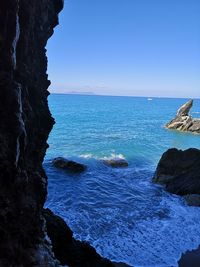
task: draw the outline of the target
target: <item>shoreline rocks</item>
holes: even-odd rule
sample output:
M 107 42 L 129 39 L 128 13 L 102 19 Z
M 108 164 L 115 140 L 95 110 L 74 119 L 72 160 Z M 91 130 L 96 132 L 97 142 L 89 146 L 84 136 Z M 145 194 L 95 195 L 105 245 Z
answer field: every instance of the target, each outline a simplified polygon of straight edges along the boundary
M 198 248 L 190 251 L 185 251 L 187 252 L 183 253 L 179 261 L 178 260 L 179 267 L 199 267 L 200 259 L 200 245 Z
M 172 193 L 179 195 L 200 194 L 200 150 L 193 148 L 188 149 L 183 151 L 173 148 L 166 151 L 162 156 L 158 164 L 155 174 L 153 178 L 153 182 L 164 185 L 166 186 L 166 190 Z
M 56 158 L 52 161 L 53 167 L 54 165 L 57 169 L 58 168 L 68 171 L 72 173 L 81 173 L 85 171 L 86 171 L 87 167 L 87 166 L 81 163 L 76 162 L 71 160 L 68 160 L 62 157 L 58 157 Z
M 72 267 L 81 267 L 85 266 L 90 267 L 113 267 L 115 266 L 111 261 L 101 257 L 92 246 L 88 243 L 79 241 L 73 238 L 73 233 L 62 218 L 56 215 L 49 209 L 43 209 L 43 215 L 46 221 L 47 233 L 52 243 L 52 249 L 57 259 L 60 261 L 61 265 L 68 265 Z
M 177 113 L 175 118 L 165 125 L 166 128 L 171 129 L 188 132 L 196 133 L 200 134 L 200 119 L 196 118 L 192 118 L 192 117 L 189 113 L 193 105 L 193 100 L 190 100 L 187 102 L 178 109 Z

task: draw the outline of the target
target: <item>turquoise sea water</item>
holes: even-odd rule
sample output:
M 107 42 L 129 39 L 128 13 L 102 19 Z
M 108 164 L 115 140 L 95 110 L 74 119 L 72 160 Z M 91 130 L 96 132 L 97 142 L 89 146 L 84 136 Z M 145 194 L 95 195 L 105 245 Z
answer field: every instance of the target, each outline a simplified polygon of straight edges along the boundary
M 148 101 L 148 98 L 74 95 L 50 95 L 49 100 L 50 108 L 56 123 L 48 141 L 50 147 L 47 152 L 44 164 L 45 169 L 49 178 L 49 193 L 46 205 L 56 213 L 62 216 L 74 232 L 76 238 L 89 241 L 101 255 L 115 261 L 123 262 L 136 267 L 175 267 L 182 252 L 197 247 L 200 243 L 200 208 L 188 207 L 181 198 L 167 193 L 162 187 L 152 184 L 151 180 L 158 161 L 163 152 L 172 147 L 183 149 L 191 147 L 200 148 L 200 136 L 191 134 L 167 130 L 163 127 L 166 122 L 173 118 L 178 107 L 188 99 L 180 99 L 154 98 Z M 51 160 L 58 155 L 87 164 L 88 170 L 83 175 L 71 175 L 56 169 L 51 164 Z M 114 157 L 126 159 L 129 163 L 129 167 L 124 169 L 113 169 L 104 165 L 101 159 Z M 195 100 L 192 112 L 194 117 L 200 117 L 200 100 Z

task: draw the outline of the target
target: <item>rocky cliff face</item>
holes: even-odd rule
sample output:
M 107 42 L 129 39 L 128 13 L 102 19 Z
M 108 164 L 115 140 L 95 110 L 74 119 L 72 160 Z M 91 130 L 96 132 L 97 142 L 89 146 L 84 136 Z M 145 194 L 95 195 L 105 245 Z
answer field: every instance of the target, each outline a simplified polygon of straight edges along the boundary
M 186 131 L 194 133 L 200 133 L 200 119 L 198 119 L 192 118 L 192 117 L 189 113 L 193 105 L 193 100 L 190 100 L 187 102 L 178 109 L 177 113 L 175 118 L 168 123 L 166 124 L 166 128 L 171 129 L 173 129 L 181 131 Z
M 48 93 L 47 88 L 51 84 L 46 73 L 47 67 L 46 51 L 45 47 L 48 39 L 53 33 L 53 29 L 58 23 L 58 14 L 63 7 L 63 0 L 35 0 L 31 1 L 23 0 L 1 0 L 0 5 L 0 120 L 0 267 L 30 267 L 34 266 L 53 267 L 62 265 L 75 267 L 114 266 L 111 262 L 104 259 L 88 244 L 77 241 L 73 238 L 72 233 L 63 220 L 49 211 L 44 211 L 43 207 L 47 193 L 47 178 L 43 169 L 42 164 L 47 147 L 47 139 L 54 123 L 49 110 L 47 100 Z
M 43 0 L 39 1 L 15 0 L 0 0 L 0 7 L 0 118 L 0 266 L 4 267 L 31 266 L 58 266 L 52 253 L 49 248 L 49 242 L 45 239 L 44 224 L 44 220 L 41 214 L 46 195 L 46 185 L 47 179 L 41 164 L 43 160 L 47 146 L 47 139 L 54 122 L 49 111 L 47 100 L 48 93 L 47 89 L 50 83 L 46 74 L 47 64 L 47 59 L 45 53 L 46 42 L 53 32 L 53 28 L 58 24 L 58 14 L 63 6 L 62 0 Z

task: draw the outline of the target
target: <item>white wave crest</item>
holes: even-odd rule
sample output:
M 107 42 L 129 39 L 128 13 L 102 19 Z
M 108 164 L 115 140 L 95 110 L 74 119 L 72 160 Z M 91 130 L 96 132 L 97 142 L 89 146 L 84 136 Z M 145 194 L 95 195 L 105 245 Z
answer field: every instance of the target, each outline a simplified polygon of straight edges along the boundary
M 84 154 L 81 154 L 80 157 L 83 158 L 88 159 L 93 158 L 93 157 L 92 153 L 88 153 Z
M 82 154 L 78 157 L 86 159 L 93 159 L 91 158 L 98 160 L 112 160 L 110 159 L 117 160 L 121 159 L 125 160 L 126 159 L 124 155 L 122 154 L 118 154 L 112 153 L 108 156 L 104 156 L 102 157 L 93 155 L 92 153 L 85 153 L 87 154 Z
M 106 156 L 101 159 L 106 160 L 112 160 L 110 159 L 117 160 L 121 159 L 125 160 L 125 156 L 123 154 L 119 154 L 111 153 L 111 155 L 110 156 Z

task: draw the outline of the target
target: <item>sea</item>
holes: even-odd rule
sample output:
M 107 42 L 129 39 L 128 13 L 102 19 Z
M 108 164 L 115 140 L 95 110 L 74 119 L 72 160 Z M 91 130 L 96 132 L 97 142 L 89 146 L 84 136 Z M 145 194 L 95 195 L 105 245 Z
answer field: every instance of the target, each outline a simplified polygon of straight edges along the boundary
M 187 206 L 185 202 L 181 197 L 167 193 L 163 187 L 152 183 L 152 178 L 161 155 L 168 149 L 174 147 L 180 149 L 186 149 L 190 147 L 200 148 L 200 135 L 175 131 L 167 129 L 163 126 L 174 117 L 178 108 L 189 99 L 134 97 L 51 94 L 48 99 L 51 112 L 56 122 L 48 140 L 49 147 L 43 164 L 48 177 L 48 195 L 46 206 L 62 217 L 73 231 L 75 239 L 87 241 L 104 257 L 117 262 L 122 262 L 135 267 L 177 267 L 180 256 L 184 252 L 198 247 L 200 243 L 200 208 Z M 52 166 L 52 159 L 60 156 L 88 165 L 87 172 L 77 175 L 71 174 Z M 104 164 L 103 159 L 126 159 L 130 165 L 126 168 L 112 168 Z M 195 99 L 192 111 L 193 117 L 200 117 L 200 100 Z

